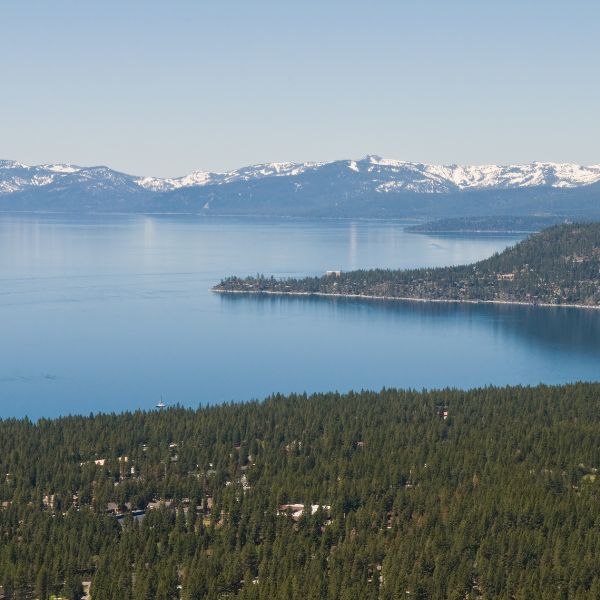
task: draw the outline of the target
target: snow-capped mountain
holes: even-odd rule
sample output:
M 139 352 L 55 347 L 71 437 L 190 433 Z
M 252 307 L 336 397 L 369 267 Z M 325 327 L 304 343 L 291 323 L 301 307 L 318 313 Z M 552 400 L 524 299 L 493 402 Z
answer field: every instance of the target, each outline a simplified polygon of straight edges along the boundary
M 29 166 L 13 161 L 0 161 L 0 193 L 16 192 L 28 187 L 39 187 L 54 184 L 90 183 L 100 187 L 117 187 L 121 185 L 132 184 L 153 192 L 165 192 L 190 187 L 219 185 L 256 180 L 272 177 L 294 177 L 333 168 L 337 168 L 339 177 L 346 175 L 355 179 L 358 174 L 378 193 L 409 191 L 420 193 L 446 193 L 457 190 L 476 189 L 537 187 L 546 186 L 558 188 L 568 188 L 592 184 L 600 181 L 600 165 L 583 166 L 570 163 L 554 163 L 536 162 L 524 165 L 435 165 L 383 158 L 371 155 L 361 160 L 344 160 L 325 163 L 296 163 L 288 162 L 259 164 L 225 172 L 196 171 L 178 178 L 135 177 L 114 171 L 106 167 L 83 167 L 65 164 L 53 164 Z
M 377 191 L 389 191 L 399 189 L 406 189 L 417 192 L 436 193 L 443 193 L 457 189 L 463 190 L 467 189 L 514 188 L 545 186 L 565 188 L 591 184 L 600 181 L 600 164 L 587 167 L 569 163 L 552 163 L 536 162 L 524 165 L 438 165 L 420 164 L 369 157 L 364 161 L 360 161 L 357 165 L 367 163 L 366 168 L 368 172 L 375 172 L 380 176 L 389 176 L 389 182 L 385 182 L 378 186 Z
M 90 191 L 103 189 L 121 190 L 134 184 L 135 178 L 129 175 L 123 174 L 103 166 L 91 167 L 82 167 L 74 165 L 60 164 L 50 164 L 34 166 L 28 166 L 14 161 L 0 160 L 0 194 L 6 194 L 18 192 L 33 188 L 39 188 L 47 186 L 55 187 L 80 185 L 84 186 Z
M 329 216 L 418 216 L 433 214 L 457 214 L 468 210 L 472 214 L 521 214 L 529 212 L 578 215 L 600 210 L 600 164 L 585 166 L 568 163 L 535 162 L 523 165 L 435 165 L 383 158 L 371 155 L 359 160 L 342 160 L 329 162 L 265 163 L 225 172 L 196 171 L 180 178 L 141 177 L 118 172 L 103 166 L 89 167 L 67 164 L 50 164 L 31 166 L 8 160 L 0 161 L 0 210 L 32 210 L 150 212 L 210 212 L 214 214 L 261 214 Z M 585 204 L 580 211 L 579 200 Z
M 500 188 L 546 186 L 561 188 L 592 184 L 600 180 L 600 165 L 584 166 L 568 163 L 550 163 L 536 162 L 525 165 L 485 165 L 475 166 L 422 164 L 383 158 L 372 155 L 360 160 L 346 160 L 327 163 L 266 163 L 221 173 L 196 171 L 184 177 L 173 179 L 163 179 L 147 177 L 137 179 L 136 184 L 154 191 L 165 191 L 194 186 L 219 185 L 268 177 L 295 176 L 334 165 L 339 167 L 342 175 L 344 169 L 367 176 L 375 185 L 374 190 L 381 193 L 404 190 L 425 193 L 445 193 L 458 189 Z
M 185 187 L 208 185 L 218 185 L 241 181 L 246 181 L 268 177 L 283 176 L 297 176 L 311 169 L 315 169 L 325 163 L 298 163 L 284 162 L 282 163 L 268 163 L 244 167 L 240 169 L 226 172 L 213 172 L 195 171 L 188 175 L 173 179 L 164 179 L 152 177 L 145 177 L 136 179 L 136 183 L 142 187 L 154 191 L 168 191 Z

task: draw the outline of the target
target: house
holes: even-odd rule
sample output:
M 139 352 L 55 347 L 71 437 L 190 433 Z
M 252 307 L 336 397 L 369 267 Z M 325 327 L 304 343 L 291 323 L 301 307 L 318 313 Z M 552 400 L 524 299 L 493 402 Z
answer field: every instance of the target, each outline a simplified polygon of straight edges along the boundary
M 449 415 L 449 411 L 448 407 L 443 405 L 444 404 L 438 404 L 436 407 L 436 415 L 444 420 L 447 420 Z
M 513 281 L 516 274 L 512 273 L 501 273 L 497 275 L 497 279 L 503 281 Z
M 278 507 L 277 513 L 279 516 L 291 514 L 291 517 L 297 521 L 302 515 L 304 511 L 304 504 L 300 503 L 292 503 L 290 504 L 283 504 Z
M 173 500 L 169 499 L 165 499 L 167 500 L 156 500 L 149 503 L 148 502 L 147 509 L 149 510 L 160 509 L 158 508 L 164 507 L 168 508 L 169 507 L 173 504 Z
M 107 513 L 115 515 L 119 514 L 119 505 L 115 502 L 108 502 L 107 505 L 106 509 Z
M 300 503 L 293 503 L 291 504 L 283 504 L 278 507 L 277 513 L 279 516 L 284 515 L 290 514 L 294 520 L 299 520 L 304 513 L 305 508 L 304 504 Z M 310 506 L 310 514 L 313 515 L 321 508 L 324 511 L 328 512 L 331 510 L 331 506 L 325 505 L 314 504 Z
M 342 270 L 329 270 L 325 272 L 325 276 L 328 277 L 340 277 L 342 272 L 340 271 Z

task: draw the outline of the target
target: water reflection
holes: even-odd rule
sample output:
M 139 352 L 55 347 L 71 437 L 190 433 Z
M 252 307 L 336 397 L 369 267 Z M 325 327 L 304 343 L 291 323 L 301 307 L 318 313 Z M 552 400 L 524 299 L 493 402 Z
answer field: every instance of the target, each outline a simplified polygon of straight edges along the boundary
M 317 312 L 338 320 L 355 320 L 365 319 L 374 322 L 384 322 L 400 330 L 409 323 L 421 325 L 430 330 L 445 328 L 449 325 L 487 330 L 497 340 L 507 341 L 511 338 L 554 355 L 565 353 L 572 357 L 578 354 L 588 359 L 594 357 L 600 360 L 600 310 L 562 307 L 543 307 L 501 304 L 474 304 L 398 301 L 346 298 L 302 297 L 249 294 L 218 294 L 227 311 L 246 311 L 251 306 L 255 312 L 280 316 Z

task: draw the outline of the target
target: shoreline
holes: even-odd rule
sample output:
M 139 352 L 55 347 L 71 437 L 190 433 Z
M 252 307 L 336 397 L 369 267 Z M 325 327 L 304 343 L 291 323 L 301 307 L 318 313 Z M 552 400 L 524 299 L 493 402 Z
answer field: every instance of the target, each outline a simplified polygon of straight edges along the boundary
M 454 304 L 480 304 L 511 305 L 531 307 L 585 309 L 600 310 L 600 305 L 565 304 L 535 303 L 520 301 L 457 299 L 437 299 L 410 297 L 384 296 L 380 296 L 361 294 L 348 294 L 317 292 L 284 292 L 265 290 L 227 290 L 210 288 L 209 291 L 222 294 L 248 294 L 281 296 L 345 298 L 408 302 Z
M 405 229 L 405 233 L 415 234 L 438 235 L 469 234 L 506 234 L 510 235 L 515 234 L 532 234 L 540 232 L 542 229 L 520 230 L 507 229 L 485 230 L 470 229 L 460 230 L 415 230 Z
M 331 215 L 331 216 L 303 214 L 299 215 L 270 213 L 218 213 L 199 210 L 193 211 L 149 211 L 145 210 L 139 211 L 89 211 L 49 210 L 33 209 L 29 210 L 7 209 L 0 208 L 0 215 L 56 215 L 79 216 L 179 216 L 234 218 L 241 218 L 277 220 L 317 221 L 366 222 L 391 223 L 411 226 L 424 220 L 409 216 L 349 216 Z

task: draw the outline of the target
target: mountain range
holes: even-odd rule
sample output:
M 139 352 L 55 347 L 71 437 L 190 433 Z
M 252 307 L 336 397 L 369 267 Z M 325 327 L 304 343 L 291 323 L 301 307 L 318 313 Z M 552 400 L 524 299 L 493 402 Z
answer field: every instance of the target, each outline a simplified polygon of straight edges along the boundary
M 521 165 L 435 165 L 388 159 L 370 155 L 360 160 L 341 160 L 329 162 L 265 163 L 225 172 L 195 172 L 179 178 L 140 177 L 119 172 L 104 166 L 85 167 L 65 164 L 25 165 L 15 161 L 0 160 L 0 211 L 123 212 L 149 212 L 334 217 L 413 217 L 417 218 L 491 214 L 532 215 L 556 215 L 572 217 L 600 217 L 600 164 L 585 166 L 568 163 L 537 162 Z

